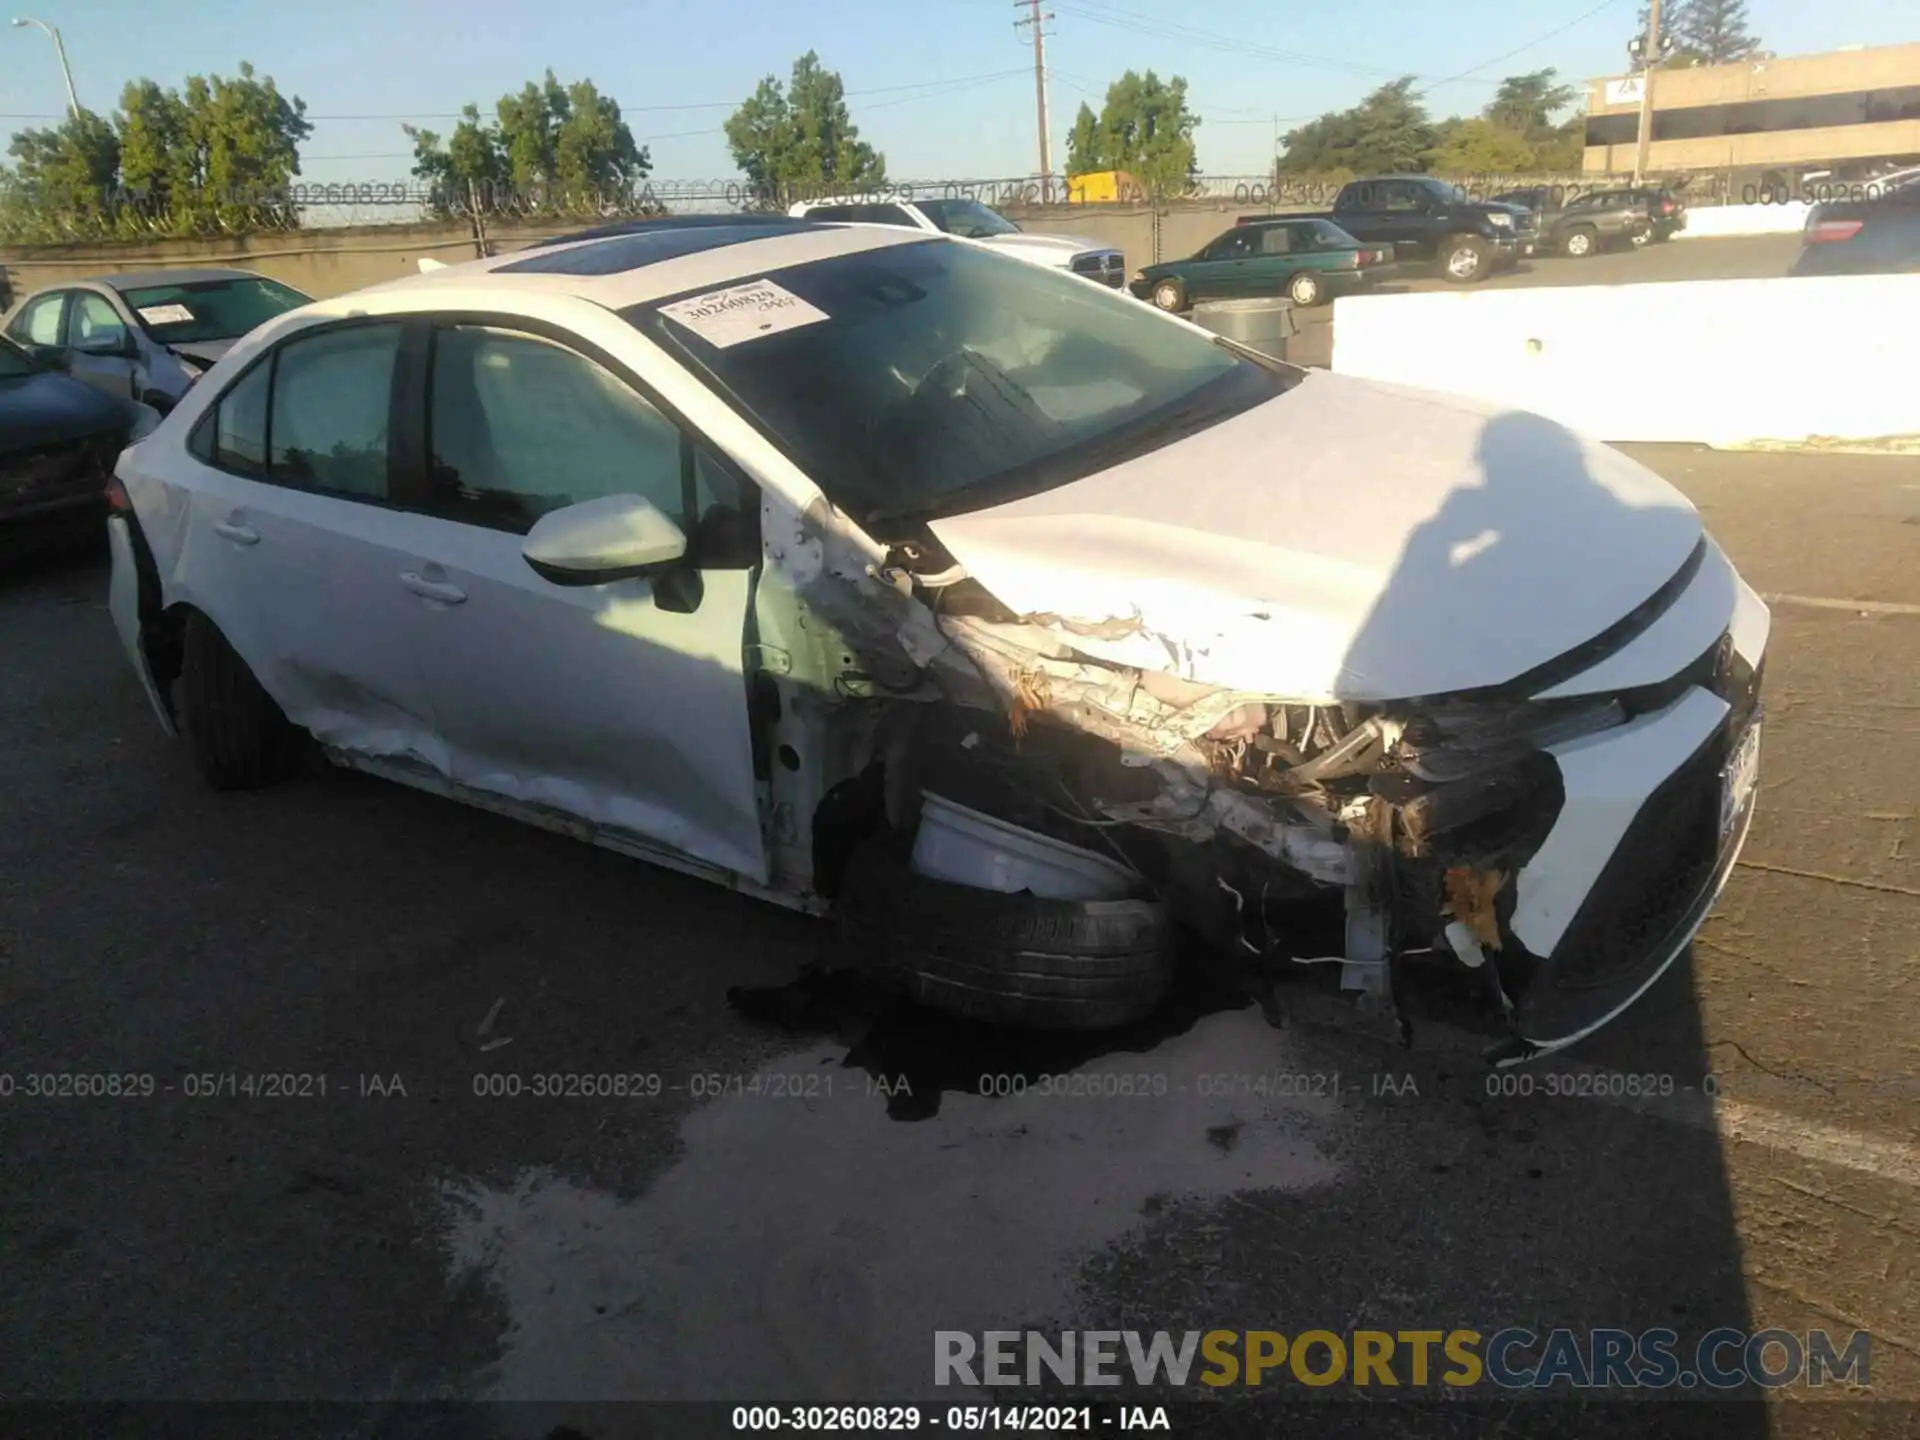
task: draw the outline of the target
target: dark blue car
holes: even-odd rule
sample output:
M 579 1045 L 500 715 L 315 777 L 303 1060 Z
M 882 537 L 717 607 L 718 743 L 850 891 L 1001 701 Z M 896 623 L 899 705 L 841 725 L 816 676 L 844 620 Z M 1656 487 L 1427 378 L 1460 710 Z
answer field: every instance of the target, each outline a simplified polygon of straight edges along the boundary
M 152 411 L 129 400 L 108 395 L 59 371 L 49 359 L 0 335 L 0 548 L 10 553 L 40 541 L 104 522 L 106 487 L 120 451 L 157 418 Z

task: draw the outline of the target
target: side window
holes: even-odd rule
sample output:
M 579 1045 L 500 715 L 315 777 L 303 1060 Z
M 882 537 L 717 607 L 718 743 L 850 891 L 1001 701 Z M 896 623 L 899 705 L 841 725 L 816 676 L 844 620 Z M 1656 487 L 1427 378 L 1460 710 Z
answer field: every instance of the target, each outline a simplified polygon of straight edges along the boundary
M 459 522 L 524 534 L 544 514 L 568 505 L 616 494 L 642 495 L 683 528 L 692 554 L 706 568 L 752 564 L 758 550 L 758 496 L 729 467 L 686 438 L 678 425 L 611 372 L 579 353 L 531 334 L 482 326 L 448 326 L 436 331 L 430 376 L 428 431 L 431 460 L 430 513 Z
M 431 371 L 428 424 L 431 453 L 431 510 L 445 518 L 523 533 L 547 511 L 618 493 L 640 494 L 676 520 L 683 512 L 679 429 L 609 371 L 569 349 L 528 334 L 476 326 L 453 326 L 436 331 Z
M 852 218 L 858 222 L 919 228 L 914 219 L 899 206 L 892 204 L 868 204 L 850 207 L 853 212 Z
M 269 478 L 284 484 L 360 498 L 385 500 L 389 496 L 388 423 L 394 368 L 400 344 L 399 324 L 374 324 L 332 330 L 289 341 L 280 347 L 274 360 L 269 428 Z
M 1252 227 L 1238 229 L 1220 237 L 1208 247 L 1203 258 L 1210 260 L 1228 260 L 1244 258 L 1255 253 L 1255 235 Z
M 1416 187 L 1403 180 L 1379 184 L 1376 188 L 1380 209 L 1393 213 L 1414 213 L 1419 207 L 1420 195 Z
M 22 344 L 59 345 L 61 341 L 61 320 L 67 292 L 55 292 L 37 298 L 26 304 L 8 327 L 8 333 Z
M 1289 253 L 1292 248 L 1289 227 L 1275 225 L 1261 227 L 1259 251 L 1264 255 L 1283 255 Z
M 808 210 L 803 218 L 827 222 L 848 222 L 854 218 L 852 212 L 854 207 L 843 205 L 819 206 Z
M 189 443 L 192 454 L 209 464 L 252 475 L 264 475 L 266 467 L 266 433 L 271 364 L 270 359 L 254 365 L 223 395 L 211 412 L 197 425 Z
M 76 291 L 68 322 L 69 346 L 84 353 L 113 355 L 125 348 L 128 337 L 127 327 L 110 302 L 103 297 L 90 291 Z

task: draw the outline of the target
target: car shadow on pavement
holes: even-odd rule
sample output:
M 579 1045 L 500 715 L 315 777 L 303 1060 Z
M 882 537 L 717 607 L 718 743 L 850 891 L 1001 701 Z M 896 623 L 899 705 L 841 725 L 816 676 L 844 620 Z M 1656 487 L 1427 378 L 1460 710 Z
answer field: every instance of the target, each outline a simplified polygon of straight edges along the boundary
M 1368 1314 L 1384 1329 L 1471 1325 L 1485 1334 L 1520 1326 L 1508 1368 L 1535 1376 L 1551 1331 L 1569 1329 L 1590 1362 L 1589 1332 L 1672 1330 L 1679 1371 L 1661 1388 L 1575 1388 L 1586 1363 L 1537 1390 L 1523 1386 L 1503 1399 L 1686 1398 L 1630 1422 L 1637 1434 L 1670 1420 L 1680 1434 L 1764 1435 L 1768 1426 L 1751 1385 L 1715 1391 L 1696 1374 L 1694 1344 L 1714 1329 L 1749 1330 L 1750 1314 L 1722 1143 L 1703 1093 L 1710 1064 L 1686 954 L 1635 1005 L 1585 1043 L 1510 1070 L 1491 1070 L 1447 1024 L 1435 1028 L 1446 1037 L 1421 1047 L 1422 1003 L 1445 1012 L 1449 986 L 1493 1007 L 1478 975 L 1440 955 L 1429 957 L 1437 985 L 1412 979 L 1414 1051 L 1379 1047 L 1380 1070 L 1413 1074 L 1419 1093 L 1381 1091 L 1344 1147 L 1347 1170 L 1366 1181 L 1341 1187 L 1333 1205 L 1273 1204 L 1273 1235 L 1233 1261 L 1230 1273 L 1261 1274 L 1265 1257 L 1293 1253 L 1305 1264 L 1312 1305 L 1288 1295 L 1291 1315 Z M 1539 415 L 1487 412 L 1468 473 L 1405 542 L 1389 580 L 1344 658 L 1350 685 L 1413 667 L 1437 646 L 1483 645 L 1489 672 L 1518 677 L 1613 624 L 1672 576 L 1687 541 L 1656 493 L 1635 493 L 1633 475 L 1595 472 L 1613 457 Z M 1575 1407 L 1521 1402 L 1533 1433 L 1586 1433 Z M 1617 582 L 1618 607 L 1580 600 L 1583 583 Z M 1517 995 L 1529 978 L 1513 963 L 1508 982 Z

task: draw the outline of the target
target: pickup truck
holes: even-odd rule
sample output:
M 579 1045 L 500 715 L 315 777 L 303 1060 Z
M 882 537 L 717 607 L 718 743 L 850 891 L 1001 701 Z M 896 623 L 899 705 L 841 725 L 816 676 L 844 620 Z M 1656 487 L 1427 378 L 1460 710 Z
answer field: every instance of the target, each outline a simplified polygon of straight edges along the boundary
M 1448 282 L 1463 284 L 1479 281 L 1533 253 L 1538 239 L 1538 219 L 1522 206 L 1470 200 L 1459 188 L 1432 175 L 1388 175 L 1349 182 L 1338 192 L 1331 212 L 1287 218 L 1327 218 L 1364 243 L 1390 245 L 1398 258 L 1432 259 Z

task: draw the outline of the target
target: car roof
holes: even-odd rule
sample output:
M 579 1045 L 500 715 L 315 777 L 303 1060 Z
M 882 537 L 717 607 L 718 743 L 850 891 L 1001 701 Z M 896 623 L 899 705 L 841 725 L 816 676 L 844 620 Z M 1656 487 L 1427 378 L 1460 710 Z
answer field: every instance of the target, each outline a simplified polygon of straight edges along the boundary
M 89 283 L 101 285 L 123 292 L 132 289 L 235 279 L 262 279 L 256 272 L 232 268 L 209 267 L 205 268 L 178 268 L 118 273 L 93 277 Z
M 299 313 L 348 314 L 367 296 L 405 297 L 400 310 L 470 307 L 513 294 L 574 296 L 614 310 L 687 292 L 745 282 L 789 266 L 907 244 L 963 243 L 945 237 L 899 227 L 791 223 L 754 218 L 728 226 L 660 227 L 538 247 L 438 268 L 325 300 Z

